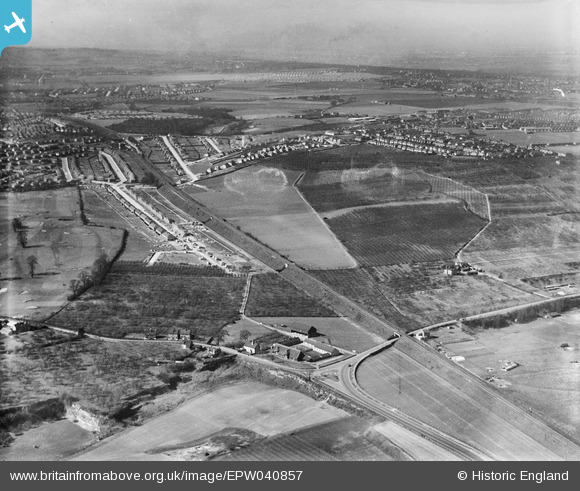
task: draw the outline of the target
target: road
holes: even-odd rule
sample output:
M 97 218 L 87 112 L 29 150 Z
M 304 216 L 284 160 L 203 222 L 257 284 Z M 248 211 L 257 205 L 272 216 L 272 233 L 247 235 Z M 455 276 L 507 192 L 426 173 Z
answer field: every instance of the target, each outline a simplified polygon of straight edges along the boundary
M 357 382 L 356 373 L 359 364 L 367 358 L 392 346 L 398 340 L 394 339 L 386 342 L 354 357 L 341 365 L 339 372 L 339 382 L 342 388 L 341 392 L 349 396 L 359 404 L 376 413 L 425 438 L 463 459 L 472 461 L 491 460 L 489 457 L 467 444 L 431 427 L 424 423 L 376 399 L 364 392 Z
M 183 160 L 172 144 L 167 136 L 162 136 L 163 141 L 176 160 L 184 171 L 192 181 L 196 181 L 198 178 L 198 176 L 190 170 L 186 163 Z
M 453 386 L 455 390 L 469 394 L 476 404 L 486 407 L 497 416 L 517 427 L 518 431 L 544 444 L 563 459 L 570 458 L 580 459 L 580 447 L 536 417 L 508 401 L 478 377 L 437 353 L 426 344 L 408 337 L 404 329 L 384 320 L 380 319 L 349 299 L 339 294 L 265 245 L 250 237 L 220 216 L 195 200 L 182 190 L 172 186 L 167 177 L 160 172 L 153 164 L 143 159 L 149 171 L 154 172 L 165 185 L 159 190 L 167 199 L 194 218 L 204 223 L 208 228 L 276 271 L 291 283 L 327 305 L 344 317 L 348 317 L 362 327 L 385 338 L 397 332 L 403 337 L 394 349 L 401 349 L 419 365 L 426 383 L 434 377 L 440 377 Z M 374 405 L 381 409 L 371 397 L 355 389 L 354 396 L 364 405 Z M 439 433 L 437 438 L 441 445 L 460 450 L 456 441 Z M 438 374 L 433 373 L 433 366 L 438 367 Z M 416 430 L 426 428 L 422 423 Z M 437 431 L 433 430 L 432 436 L 436 436 Z

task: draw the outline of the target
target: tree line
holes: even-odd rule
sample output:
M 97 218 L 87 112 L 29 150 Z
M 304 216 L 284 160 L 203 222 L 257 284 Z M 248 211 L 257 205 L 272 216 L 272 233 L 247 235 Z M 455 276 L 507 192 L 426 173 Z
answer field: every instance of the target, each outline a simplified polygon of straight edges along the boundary
M 68 296 L 68 300 L 74 300 L 91 287 L 100 285 L 104 280 L 112 263 L 112 262 L 104 252 L 95 261 L 91 270 L 89 271 L 84 270 L 80 273 L 78 278 L 71 280 L 69 286 L 72 293 Z

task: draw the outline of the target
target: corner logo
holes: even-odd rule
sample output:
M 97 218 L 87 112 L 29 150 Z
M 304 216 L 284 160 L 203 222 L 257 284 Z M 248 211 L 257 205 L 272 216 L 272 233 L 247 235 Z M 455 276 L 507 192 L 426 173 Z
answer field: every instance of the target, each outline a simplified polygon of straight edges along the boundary
M 26 44 L 31 40 L 32 24 L 32 11 L 31 0 L 0 0 L 0 24 L 4 26 L 0 33 L 0 51 L 6 47 Z

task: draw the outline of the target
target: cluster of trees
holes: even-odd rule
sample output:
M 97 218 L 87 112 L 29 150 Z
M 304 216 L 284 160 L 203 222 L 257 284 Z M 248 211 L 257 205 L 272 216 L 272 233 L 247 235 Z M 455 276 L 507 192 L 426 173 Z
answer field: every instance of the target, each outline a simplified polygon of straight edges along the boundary
M 146 171 L 143 178 L 142 177 L 140 181 L 142 184 L 154 186 L 157 188 L 161 187 L 162 183 L 160 181 L 152 172 Z
M 164 134 L 179 134 L 187 136 L 193 136 L 203 134 L 206 128 L 214 124 L 214 121 L 203 118 L 196 119 L 182 118 L 171 118 L 159 120 L 155 120 L 136 118 L 130 118 L 125 121 L 109 126 L 112 130 L 123 133 Z
M 70 285 L 71 293 L 68 298 L 70 300 L 74 300 L 91 287 L 99 285 L 103 282 L 110 267 L 112 262 L 109 259 L 106 253 L 102 253 L 93 264 L 92 270 L 90 272 L 85 270 L 80 273 L 78 279 L 71 280 Z

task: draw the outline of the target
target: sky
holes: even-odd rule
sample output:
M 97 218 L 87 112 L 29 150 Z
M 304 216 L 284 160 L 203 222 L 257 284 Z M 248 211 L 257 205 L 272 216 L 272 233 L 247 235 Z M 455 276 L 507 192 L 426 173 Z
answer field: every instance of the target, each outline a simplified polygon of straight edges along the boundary
M 443 51 L 457 53 L 500 53 L 519 50 L 580 51 L 580 2 L 576 0 L 260 0 L 33 0 L 33 33 L 31 47 L 86 47 L 167 51 L 174 50 L 192 53 L 207 50 L 301 59 L 328 55 L 335 61 L 342 58 L 347 61 L 360 57 L 394 56 Z

